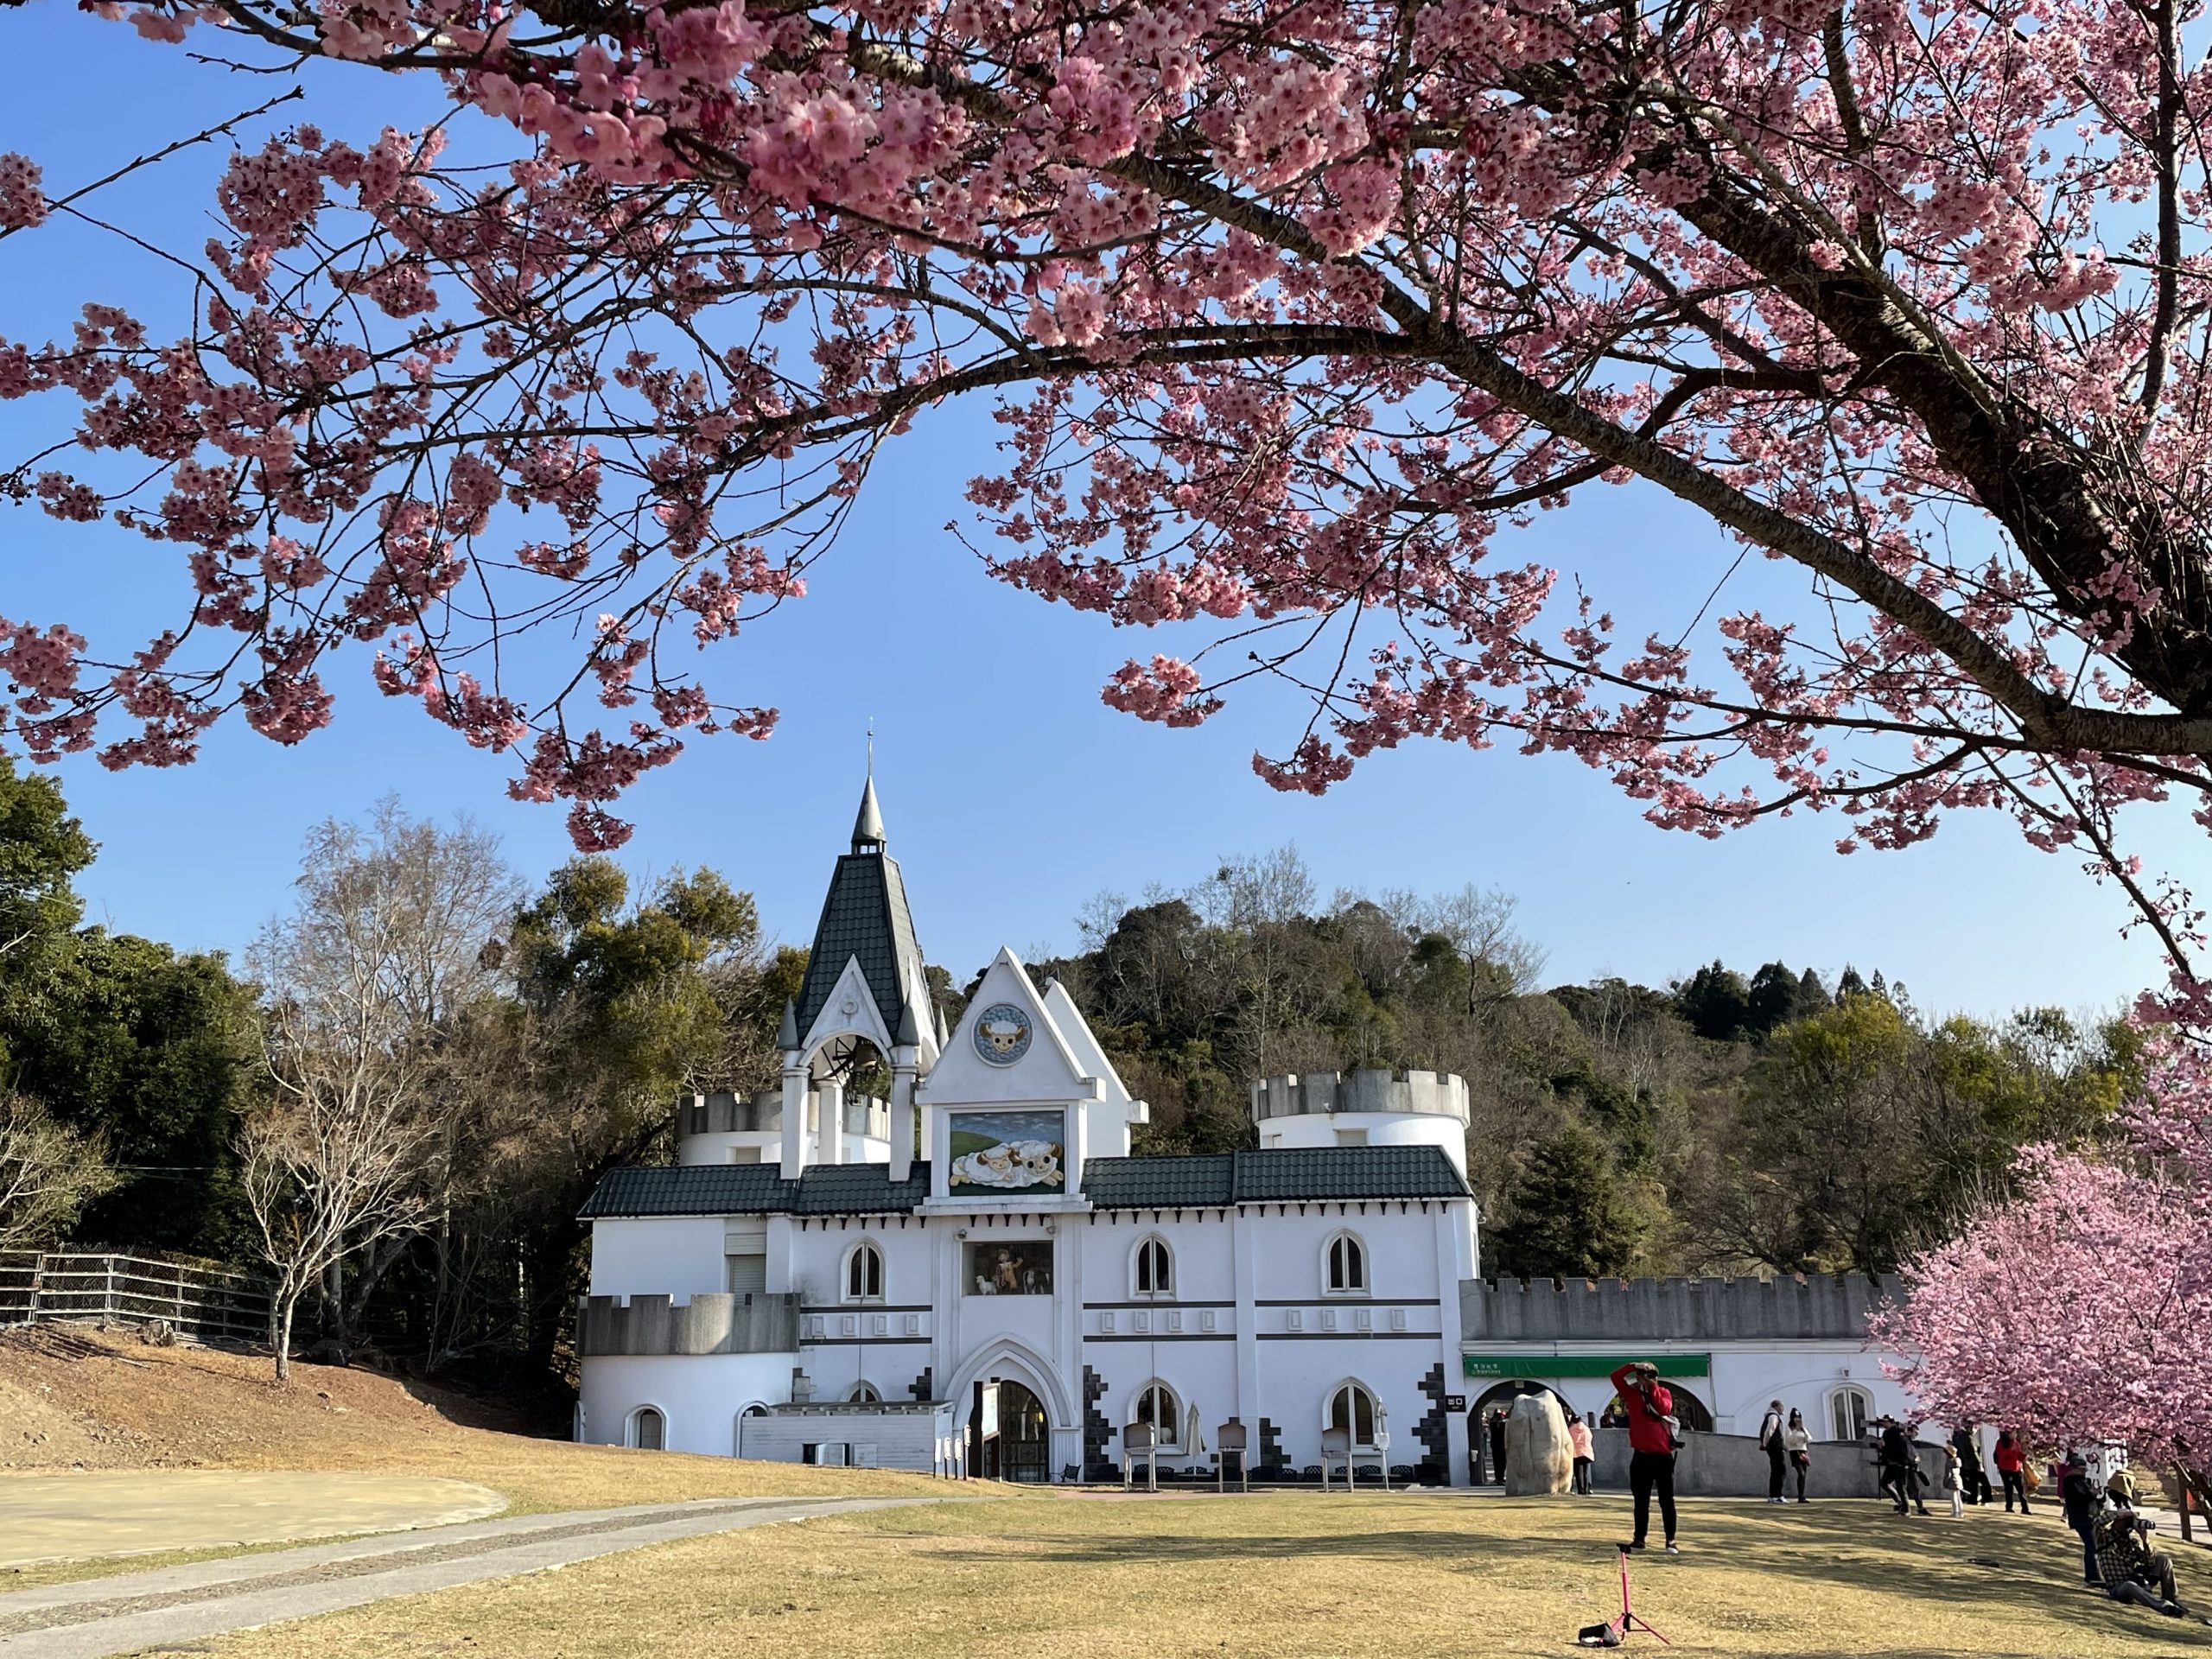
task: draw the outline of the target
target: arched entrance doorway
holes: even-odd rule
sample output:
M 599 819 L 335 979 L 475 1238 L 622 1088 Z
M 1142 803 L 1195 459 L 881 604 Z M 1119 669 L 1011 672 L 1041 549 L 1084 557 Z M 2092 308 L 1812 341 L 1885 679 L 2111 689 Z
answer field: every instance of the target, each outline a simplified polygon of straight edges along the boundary
M 1657 1380 L 1669 1389 L 1674 1406 L 1674 1414 L 1685 1431 L 1701 1433 L 1713 1433 L 1714 1421 L 1712 1413 L 1701 1399 L 1681 1382 L 1662 1375 Z M 1626 1420 L 1618 1395 L 1611 1395 L 1601 1426 L 1624 1424 Z
M 1531 1379 L 1521 1378 L 1498 1382 L 1478 1396 L 1471 1406 L 1468 1418 L 1470 1476 L 1472 1484 L 1502 1484 L 1503 1478 L 1503 1441 L 1502 1413 L 1509 1416 L 1515 1401 L 1526 1395 L 1553 1394 L 1563 1413 L 1572 1417 L 1574 1408 L 1551 1386 Z
M 980 1402 L 970 1409 L 971 1475 L 978 1478 L 1028 1484 L 1045 1484 L 1051 1479 L 1051 1430 L 1044 1407 L 1034 1393 L 1018 1382 L 1001 1378 L 995 1382 L 997 1400 L 996 1433 L 985 1434 Z

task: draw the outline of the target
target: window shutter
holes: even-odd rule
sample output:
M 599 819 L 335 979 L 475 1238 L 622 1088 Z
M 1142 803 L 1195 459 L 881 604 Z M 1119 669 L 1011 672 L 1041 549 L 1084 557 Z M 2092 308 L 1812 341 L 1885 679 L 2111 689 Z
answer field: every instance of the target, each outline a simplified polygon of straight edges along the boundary
M 728 1288 L 732 1294 L 765 1294 L 766 1282 L 766 1257 L 765 1251 L 729 1254 L 727 1257 Z

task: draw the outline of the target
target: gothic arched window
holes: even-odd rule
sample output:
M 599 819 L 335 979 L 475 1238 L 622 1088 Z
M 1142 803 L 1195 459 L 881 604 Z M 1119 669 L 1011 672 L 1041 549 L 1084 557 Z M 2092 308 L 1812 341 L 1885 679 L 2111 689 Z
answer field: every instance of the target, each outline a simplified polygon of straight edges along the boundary
M 880 1250 L 871 1242 L 863 1240 L 854 1247 L 847 1257 L 845 1277 L 845 1300 L 849 1301 L 873 1301 L 883 1299 L 884 1266 Z

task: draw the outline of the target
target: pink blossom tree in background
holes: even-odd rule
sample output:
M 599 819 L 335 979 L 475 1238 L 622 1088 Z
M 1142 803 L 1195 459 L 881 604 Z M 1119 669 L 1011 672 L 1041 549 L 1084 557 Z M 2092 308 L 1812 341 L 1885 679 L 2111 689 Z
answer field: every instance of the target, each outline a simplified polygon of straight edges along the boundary
M 1876 1338 L 1915 1356 L 1901 1375 L 1927 1416 L 1945 1424 L 1971 1421 L 2011 1427 L 2043 1451 L 2116 1441 L 2154 1464 L 2203 1466 L 2212 1448 L 2212 1395 L 2202 1370 L 2204 1333 L 2212 1328 L 2212 1250 L 2202 1236 L 2212 1185 L 2203 1166 L 2159 1170 L 2043 1147 L 2024 1160 L 2018 1193 L 1969 1217 L 1960 1236 L 1909 1264 L 1906 1299 L 1877 1316 Z M 2197 1124 L 2203 1122 L 2202 1097 L 2193 1102 Z
M 1708 0 L 1599 8 L 1553 0 L 865 0 L 499 1 L 92 0 L 93 10 L 178 50 L 178 75 L 338 61 L 441 88 L 452 114 L 428 131 L 326 134 L 284 101 L 198 137 L 234 145 L 205 248 L 170 248 L 190 325 L 162 332 L 103 297 L 93 272 L 73 334 L 0 345 L 0 395 L 51 405 L 51 442 L 0 477 L 28 508 L 143 533 L 182 565 L 175 624 L 151 639 L 92 641 L 70 616 L 8 620 L 9 733 L 40 759 L 91 749 L 108 766 L 181 763 L 226 713 L 286 743 L 328 721 L 340 656 L 471 744 L 521 754 L 516 794 L 569 801 L 580 843 L 620 840 L 608 802 L 698 732 L 766 733 L 774 711 L 727 703 L 701 657 L 803 588 L 882 447 L 946 399 L 995 399 L 1004 437 L 969 491 L 1002 580 L 1128 625 L 1195 624 L 1111 673 L 1108 702 L 1171 726 L 1201 721 L 1243 677 L 1281 676 L 1311 693 L 1312 719 L 1255 766 L 1277 787 L 1320 791 L 1370 752 L 1419 736 L 1568 753 L 1612 775 L 1657 823 L 1710 835 L 1777 811 L 1838 810 L 1845 848 L 1915 842 L 1951 807 L 1992 806 L 2120 883 L 2183 966 L 2199 918 L 2187 892 L 2119 844 L 2123 809 L 2176 796 L 2203 810 L 2212 739 L 2212 588 L 2206 565 L 2206 67 L 2186 59 L 2180 0 L 1990 0 L 1975 6 Z M 1788 614 L 1745 608 L 1698 572 L 1663 633 L 1618 632 L 1605 601 L 1514 556 L 1514 531 L 1578 493 L 1638 480 L 1708 516 L 1719 543 L 1795 574 Z M 56 150 L 0 160 L 0 232 L 17 257 L 97 192 Z M 527 683 L 506 642 L 556 625 L 583 635 L 569 669 Z M 509 165 L 449 165 L 449 135 Z

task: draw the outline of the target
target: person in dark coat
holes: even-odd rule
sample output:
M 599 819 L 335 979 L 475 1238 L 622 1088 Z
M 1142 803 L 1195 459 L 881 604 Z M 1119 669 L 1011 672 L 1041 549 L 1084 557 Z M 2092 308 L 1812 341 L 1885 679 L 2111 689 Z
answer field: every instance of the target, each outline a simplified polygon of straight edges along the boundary
M 1929 1514 L 1919 1491 L 1920 1478 L 1916 1453 L 1906 1428 L 1894 1419 L 1885 1418 L 1878 1444 L 1882 1474 L 1881 1489 L 1894 1499 L 1896 1514 L 1905 1515 L 1910 1506 L 1923 1516 Z
M 1983 1504 L 1992 1501 L 1993 1491 L 1980 1452 L 1976 1428 L 1973 1423 L 1964 1423 L 1955 1428 L 1950 1441 L 1959 1456 L 1961 1476 L 1961 1491 L 1963 1503 L 1971 1505 Z
M 1769 1460 L 1769 1481 L 1767 1502 L 1771 1504 L 1783 1504 L 1787 1465 L 1787 1454 L 1783 1439 L 1786 1422 L 1781 1401 L 1771 1401 L 1758 1430 L 1757 1443 Z
M 1507 1433 L 1507 1414 L 1502 1408 L 1492 1411 L 1487 1424 L 1491 1466 L 1491 1479 L 1494 1484 L 1504 1484 L 1506 1478 Z
M 2060 1497 L 2067 1525 L 2079 1535 L 2083 1545 L 2084 1583 L 2102 1586 L 2103 1581 L 2098 1564 L 2095 1528 L 2104 1501 L 2103 1495 L 2088 1473 L 2085 1459 L 2077 1452 L 2066 1459 L 2060 1485 Z

